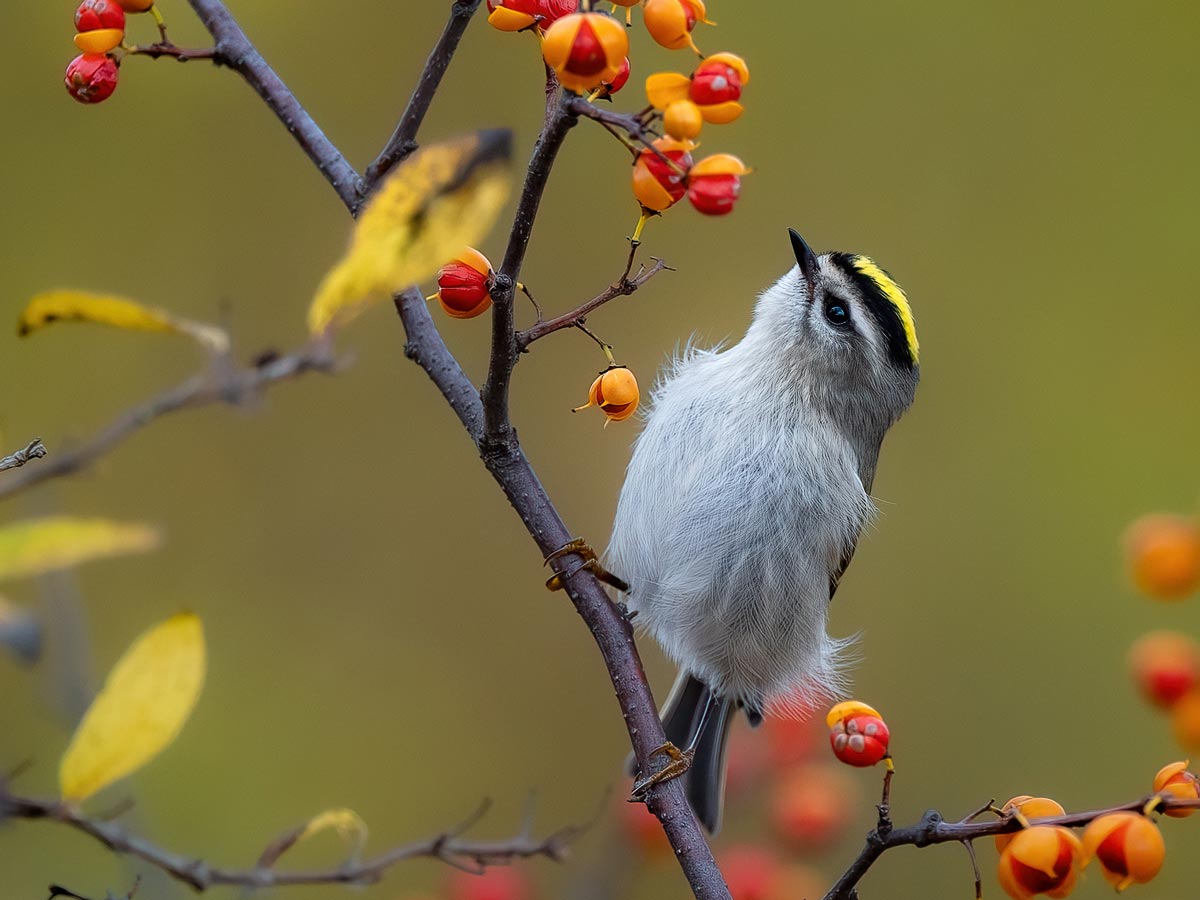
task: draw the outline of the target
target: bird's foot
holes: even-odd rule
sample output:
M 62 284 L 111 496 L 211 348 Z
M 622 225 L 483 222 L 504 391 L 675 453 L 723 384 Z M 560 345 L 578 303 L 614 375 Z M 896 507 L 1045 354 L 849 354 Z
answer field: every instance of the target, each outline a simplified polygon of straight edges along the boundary
M 593 548 L 582 538 L 575 538 L 547 555 L 544 560 L 544 565 L 548 565 L 555 560 L 570 555 L 579 555 L 583 561 L 575 567 L 564 572 L 557 572 L 546 581 L 547 590 L 555 591 L 563 589 L 566 580 L 583 570 L 589 570 L 601 581 L 624 593 L 628 592 L 630 588 L 627 582 L 602 567 Z
M 689 770 L 694 758 L 694 750 L 690 748 L 683 750 L 678 749 L 674 744 L 668 741 L 653 752 L 650 756 L 664 755 L 668 757 L 668 763 L 661 769 L 635 782 L 630 795 L 630 802 L 640 802 L 645 800 L 651 789 L 657 785 L 681 776 Z

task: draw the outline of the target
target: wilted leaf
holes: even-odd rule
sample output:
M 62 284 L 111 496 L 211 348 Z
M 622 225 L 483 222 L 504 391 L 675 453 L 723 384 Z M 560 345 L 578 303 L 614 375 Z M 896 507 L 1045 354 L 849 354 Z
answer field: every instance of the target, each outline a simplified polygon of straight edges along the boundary
M 42 633 L 38 620 L 28 611 L 9 603 L 6 599 L 0 596 L 0 647 L 5 648 L 21 662 L 28 664 L 35 662 L 40 654 Z
M 353 810 L 346 808 L 336 808 L 322 812 L 303 824 L 283 834 L 264 850 L 257 863 L 260 868 L 269 868 L 286 852 L 297 844 L 324 830 L 335 829 L 350 848 L 350 859 L 355 860 L 360 856 L 368 836 L 368 829 L 364 821 Z
M 189 717 L 201 692 L 205 673 L 205 646 L 200 618 L 192 614 L 179 614 L 141 634 L 116 664 L 99 694 L 87 711 L 61 761 L 59 779 L 63 799 L 78 802 L 145 765 L 173 741 Z
M 158 546 L 160 539 L 157 530 L 144 524 L 116 522 L 104 519 L 56 516 L 28 520 L 0 527 L 0 580 L 38 575 L 50 571 L 73 566 L 90 560 L 151 550 Z
M 324 278 L 309 309 L 308 324 L 313 336 L 348 322 L 372 302 L 429 277 L 464 246 L 477 244 L 488 233 L 508 196 L 511 135 L 506 131 L 487 130 L 459 139 L 421 148 L 390 173 L 360 214 L 347 252 Z
M 70 290 L 59 290 L 38 294 L 28 304 L 18 320 L 18 336 L 25 336 L 56 321 L 85 321 L 131 330 L 185 334 L 197 340 L 216 352 L 222 352 L 228 348 L 228 336 L 216 327 L 174 316 L 164 310 L 144 305 L 123 297 Z

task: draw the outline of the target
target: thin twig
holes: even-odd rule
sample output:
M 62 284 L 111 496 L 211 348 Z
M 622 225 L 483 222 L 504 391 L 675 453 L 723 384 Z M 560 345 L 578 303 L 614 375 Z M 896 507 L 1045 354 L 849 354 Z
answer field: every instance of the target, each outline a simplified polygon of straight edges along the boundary
M 466 28 L 481 0 L 462 0 L 452 4 L 449 18 L 441 36 L 431 52 L 394 133 L 376 158 L 367 168 L 360 185 L 360 203 L 367 198 L 385 175 L 418 148 L 417 134 Z
M 242 76 L 259 95 L 334 189 L 348 209 L 354 211 L 361 195 L 360 187 L 361 177 L 324 133 L 282 80 L 270 67 L 238 24 L 223 2 L 219 0 L 187 0 L 215 41 L 214 63 L 229 67 Z
M 186 62 L 196 60 L 218 60 L 219 52 L 216 47 L 202 48 L 184 48 L 169 42 L 160 42 L 151 44 L 134 46 L 127 49 L 124 55 L 133 56 L 144 56 L 154 59 L 166 57 L 181 62 Z
M 567 544 L 573 537 L 536 475 L 515 437 L 501 446 L 488 445 L 485 427 L 485 409 L 479 394 L 439 334 L 420 291 L 412 288 L 396 296 L 396 305 L 407 334 L 405 354 L 419 364 L 446 399 L 480 451 L 485 464 L 545 557 Z M 555 557 L 550 564 L 556 573 L 563 574 L 566 592 L 592 634 L 603 656 L 642 773 L 656 772 L 655 754 L 666 738 L 637 651 L 631 626 L 591 571 L 580 567 L 584 559 L 576 553 Z M 729 893 L 684 791 L 682 781 L 674 778 L 655 786 L 646 797 L 647 806 L 660 822 L 697 900 L 730 900 Z
M 488 374 L 482 394 L 483 399 L 485 443 L 490 447 L 501 447 L 514 440 L 508 414 L 511 377 L 519 355 L 514 326 L 514 295 L 539 209 L 555 160 L 568 132 L 577 122 L 576 116 L 568 110 L 570 100 L 562 94 L 552 70 L 546 67 L 546 109 L 544 123 L 533 151 L 518 207 L 513 220 L 505 256 L 491 292 L 493 301 L 492 340 Z
M 257 396 L 268 386 L 312 372 L 333 372 L 337 364 L 330 346 L 323 342 L 314 342 L 290 354 L 267 358 L 257 365 L 241 368 L 230 365 L 228 359 L 216 359 L 209 371 L 197 374 L 120 415 L 105 428 L 75 447 L 56 453 L 45 463 L 0 480 L 0 498 L 5 498 L 40 482 L 86 468 L 138 430 L 164 415 L 183 409 L 217 403 L 237 405 Z
M 874 862 L 886 851 L 901 846 L 925 846 L 951 842 L 968 843 L 981 838 L 1015 832 L 1023 826 L 1013 815 L 1007 815 L 994 821 L 976 822 L 971 820 L 978 812 L 959 822 L 946 822 L 936 810 L 929 810 L 917 824 L 905 828 L 893 829 L 885 836 L 874 830 L 869 834 L 864 848 L 826 895 L 823 900 L 851 900 L 855 895 L 855 887 Z M 1127 811 L 1142 812 L 1152 800 L 1159 811 L 1200 808 L 1200 800 L 1179 798 L 1167 795 L 1149 795 L 1138 800 L 1112 807 L 1052 817 L 1030 819 L 1030 824 L 1080 828 L 1107 814 Z M 981 810 L 986 812 L 991 804 Z
M 16 451 L 10 455 L 0 459 L 0 471 L 23 466 L 32 459 L 47 457 L 47 450 L 40 439 L 34 439 L 23 448 Z
M 554 332 L 586 322 L 587 316 L 615 298 L 632 294 L 661 271 L 671 269 L 662 260 L 655 258 L 652 265 L 630 279 L 628 270 L 616 281 L 599 294 L 571 311 L 551 319 L 539 322 L 517 335 L 517 345 L 520 351 L 524 351 L 534 342 Z
M 527 827 L 512 839 L 491 841 L 465 840 L 461 834 L 479 819 L 476 813 L 458 825 L 430 838 L 399 846 L 363 862 L 348 861 L 332 869 L 307 871 L 281 871 L 262 866 L 241 870 L 217 868 L 202 860 L 168 851 L 112 823 L 87 817 L 76 808 L 59 801 L 40 801 L 14 795 L 0 782 L 0 818 L 41 819 L 55 821 L 87 834 L 115 853 L 139 858 L 199 892 L 223 885 L 261 888 L 294 885 L 338 884 L 364 885 L 379 882 L 389 869 L 401 862 L 417 858 L 433 858 L 455 867 L 477 872 L 488 866 L 525 858 L 542 857 L 558 861 L 564 859 L 572 843 L 587 826 L 569 826 L 539 839 L 531 836 Z

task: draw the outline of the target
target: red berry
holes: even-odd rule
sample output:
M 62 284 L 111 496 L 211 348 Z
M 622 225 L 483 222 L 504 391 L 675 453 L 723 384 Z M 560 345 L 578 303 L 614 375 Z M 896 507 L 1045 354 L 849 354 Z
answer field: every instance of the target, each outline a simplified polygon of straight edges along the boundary
M 773 852 L 765 848 L 750 844 L 732 846 L 718 855 L 718 865 L 725 878 L 732 900 L 767 900 L 780 877 L 782 864 Z
M 724 62 L 717 61 L 703 64 L 693 74 L 689 92 L 690 99 L 700 105 L 711 105 L 724 102 L 740 100 L 742 90 L 742 79 L 740 74 L 735 68 Z
M 626 56 L 620 68 L 612 79 L 604 84 L 607 95 L 611 96 L 622 89 L 628 81 L 631 71 L 629 59 Z
M 688 183 L 688 199 L 699 212 L 708 215 L 725 215 L 732 211 L 735 203 L 740 194 L 741 181 L 739 176 L 730 174 L 694 177 Z
M 491 866 L 478 875 L 469 872 L 459 871 L 451 875 L 447 884 L 446 895 L 450 900 L 530 900 L 534 895 L 533 887 L 529 879 L 521 870 L 506 866 Z
M 124 29 L 126 20 L 125 12 L 115 0 L 83 0 L 78 7 L 75 14 L 75 24 L 77 31 L 82 32 L 104 29 Z
M 70 95 L 79 102 L 86 104 L 99 103 L 111 96 L 117 86 L 118 76 L 118 67 L 112 59 L 102 54 L 82 54 L 71 61 L 67 68 L 65 76 L 65 85 Z
M 868 715 L 849 716 L 837 723 L 830 733 L 830 740 L 835 756 L 844 763 L 858 767 L 866 767 L 873 766 L 888 755 L 889 731 L 882 719 Z

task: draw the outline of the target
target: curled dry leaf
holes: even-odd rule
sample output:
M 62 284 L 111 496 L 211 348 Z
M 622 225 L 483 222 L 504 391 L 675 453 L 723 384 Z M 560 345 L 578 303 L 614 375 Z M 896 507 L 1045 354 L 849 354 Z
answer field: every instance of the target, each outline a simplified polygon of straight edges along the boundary
M 325 830 L 335 830 L 350 848 L 350 860 L 356 860 L 360 857 L 368 836 L 368 829 L 365 823 L 357 813 L 347 808 L 336 808 L 324 811 L 280 836 L 265 849 L 259 859 L 257 865 L 262 868 L 269 868 L 275 864 L 282 855 L 296 845 Z
M 308 328 L 315 337 L 350 321 L 371 303 L 433 275 L 464 246 L 474 246 L 486 236 L 509 195 L 510 132 L 487 129 L 459 139 L 429 146 L 416 151 L 386 177 L 359 217 L 348 250 L 324 278 L 308 311 Z
M 117 663 L 77 729 L 59 767 L 60 792 L 65 800 L 77 803 L 144 766 L 171 743 L 187 721 L 199 697 L 205 677 L 206 657 L 202 625 L 196 615 L 183 612 L 148 630 L 135 641 Z

